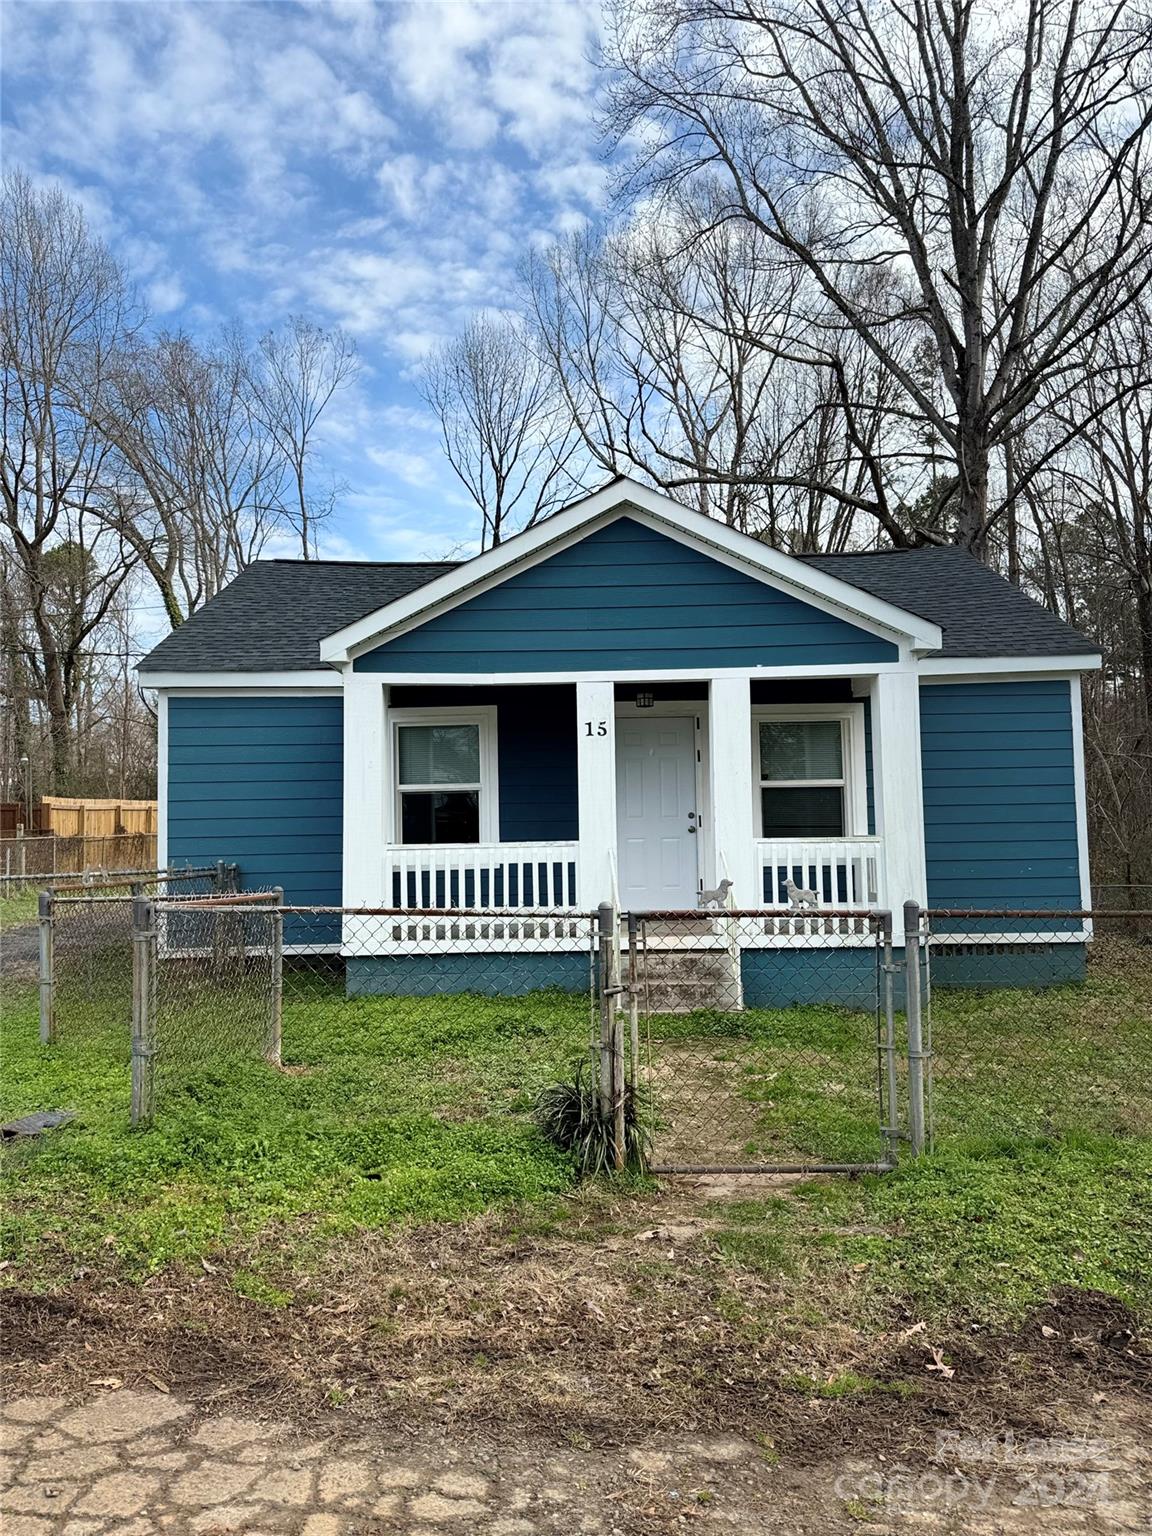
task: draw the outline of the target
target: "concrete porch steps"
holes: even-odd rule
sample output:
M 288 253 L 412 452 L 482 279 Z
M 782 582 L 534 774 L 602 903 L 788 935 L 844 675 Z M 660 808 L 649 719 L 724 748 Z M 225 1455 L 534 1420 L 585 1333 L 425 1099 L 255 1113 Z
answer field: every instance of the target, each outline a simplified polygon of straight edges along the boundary
M 645 948 L 637 955 L 642 988 L 641 995 L 651 1013 L 684 1013 L 700 1010 L 736 1011 L 742 1007 L 741 987 L 737 960 L 725 949 L 698 950 Z

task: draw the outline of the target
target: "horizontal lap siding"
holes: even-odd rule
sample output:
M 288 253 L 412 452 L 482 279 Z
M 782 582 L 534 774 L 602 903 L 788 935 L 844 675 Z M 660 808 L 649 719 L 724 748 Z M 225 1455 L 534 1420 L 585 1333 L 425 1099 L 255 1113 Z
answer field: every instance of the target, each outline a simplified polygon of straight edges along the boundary
M 921 690 L 921 726 L 929 905 L 937 907 L 1078 908 L 1080 895 L 1071 691 L 1067 680 L 1017 683 L 971 683 L 924 686 Z
M 342 828 L 342 701 L 338 698 L 238 698 L 168 700 L 168 855 L 170 864 L 200 864 L 220 858 L 239 864 L 246 888 L 283 885 L 288 902 L 338 904 L 341 898 Z
M 625 517 L 479 596 L 358 658 L 357 671 L 416 672 L 586 671 L 607 668 L 654 671 L 701 666 L 851 664 L 898 659 L 896 646 Z

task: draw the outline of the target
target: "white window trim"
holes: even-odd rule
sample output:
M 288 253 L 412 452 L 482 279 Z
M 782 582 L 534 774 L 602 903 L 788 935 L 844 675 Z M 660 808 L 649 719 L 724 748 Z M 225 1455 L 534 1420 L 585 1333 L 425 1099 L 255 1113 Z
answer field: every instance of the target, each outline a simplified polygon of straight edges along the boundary
M 868 837 L 866 758 L 864 704 L 845 703 L 826 703 L 752 705 L 751 751 L 753 774 L 753 824 L 756 838 L 763 838 L 759 744 L 759 726 L 761 722 L 814 721 L 828 720 L 841 722 L 845 818 L 845 838 Z M 797 787 L 837 783 L 831 780 L 789 781 Z M 777 787 L 788 787 L 787 781 L 773 781 Z
M 426 846 L 401 843 L 401 832 L 398 731 L 402 726 L 476 725 L 479 729 L 480 773 L 479 800 L 479 844 L 434 844 L 438 848 L 470 848 L 497 843 L 499 839 L 499 794 L 498 769 L 497 705 L 478 705 L 461 708 L 419 708 L 389 709 L 388 716 L 390 750 L 388 757 L 392 781 L 388 787 L 389 845 L 396 847 Z M 451 792 L 453 786 L 445 785 L 438 788 Z

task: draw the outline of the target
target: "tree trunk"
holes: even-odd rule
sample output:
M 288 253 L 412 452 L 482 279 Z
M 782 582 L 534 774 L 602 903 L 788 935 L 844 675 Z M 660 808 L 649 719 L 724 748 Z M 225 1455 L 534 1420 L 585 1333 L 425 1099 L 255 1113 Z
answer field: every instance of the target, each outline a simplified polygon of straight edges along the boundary
M 960 477 L 956 493 L 958 503 L 956 541 L 981 559 L 986 559 L 987 550 L 989 486 L 989 449 L 983 435 L 974 429 L 965 427 L 960 435 Z

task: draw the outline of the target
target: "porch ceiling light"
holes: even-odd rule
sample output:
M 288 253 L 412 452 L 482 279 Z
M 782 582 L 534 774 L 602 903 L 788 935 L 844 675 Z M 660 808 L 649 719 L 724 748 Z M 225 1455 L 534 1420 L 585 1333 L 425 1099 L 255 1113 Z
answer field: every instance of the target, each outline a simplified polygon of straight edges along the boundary
M 654 706 L 654 694 L 649 691 L 637 691 L 635 697 L 635 706 L 638 708 L 650 708 Z

